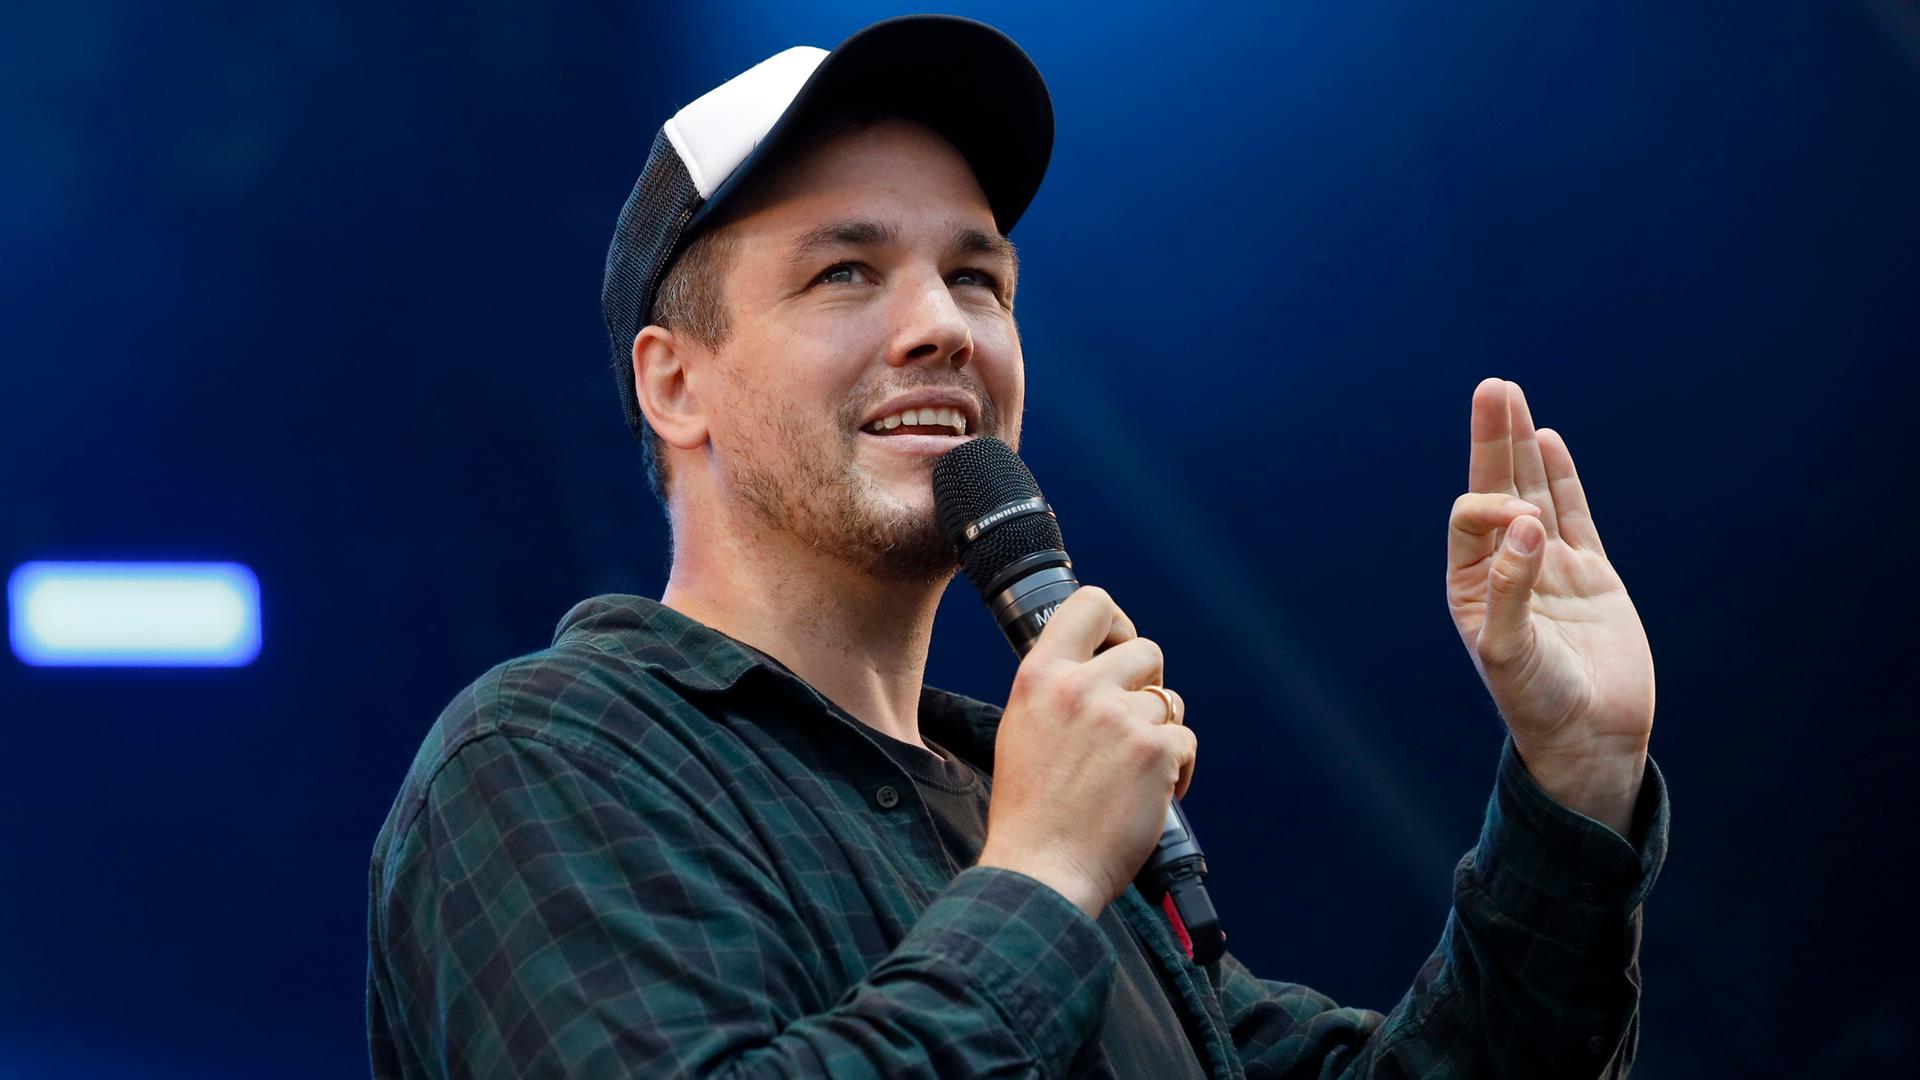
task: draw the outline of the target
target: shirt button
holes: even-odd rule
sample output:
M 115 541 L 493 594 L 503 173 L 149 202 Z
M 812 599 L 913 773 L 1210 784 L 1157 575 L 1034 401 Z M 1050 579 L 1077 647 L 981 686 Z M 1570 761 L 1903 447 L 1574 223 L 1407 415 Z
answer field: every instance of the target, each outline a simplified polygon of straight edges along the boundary
M 875 792 L 875 801 L 883 809 L 891 809 L 898 805 L 900 798 L 899 794 L 893 786 L 882 786 Z
M 1589 1053 L 1597 1056 L 1603 1053 L 1607 1046 L 1606 1040 L 1602 1037 L 1597 1035 L 1590 1037 L 1587 1043 L 1587 1048 Z
M 1597 903 L 1599 898 L 1599 888 L 1594 882 L 1581 882 L 1580 889 L 1581 898 L 1589 903 Z

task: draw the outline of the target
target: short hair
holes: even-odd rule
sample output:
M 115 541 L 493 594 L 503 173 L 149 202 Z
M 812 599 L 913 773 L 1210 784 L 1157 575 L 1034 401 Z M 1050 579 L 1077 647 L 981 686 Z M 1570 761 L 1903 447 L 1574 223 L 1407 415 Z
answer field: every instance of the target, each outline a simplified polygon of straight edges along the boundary
M 700 234 L 671 265 L 659 286 L 649 322 L 684 336 L 711 350 L 718 350 L 731 334 L 732 324 L 725 289 L 725 277 L 732 267 L 737 246 L 729 228 L 722 224 Z M 660 437 L 649 426 L 642 439 L 643 460 L 649 485 L 665 510 L 671 478 Z

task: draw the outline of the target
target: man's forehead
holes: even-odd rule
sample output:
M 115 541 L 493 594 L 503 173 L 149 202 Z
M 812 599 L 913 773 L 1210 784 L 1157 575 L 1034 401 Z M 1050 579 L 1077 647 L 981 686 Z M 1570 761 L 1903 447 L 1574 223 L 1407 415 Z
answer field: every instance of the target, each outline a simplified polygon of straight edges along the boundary
M 797 225 L 802 232 L 831 220 L 859 217 L 924 219 L 928 213 L 966 217 L 970 226 L 998 233 L 990 205 L 970 164 L 945 137 L 917 122 L 895 118 L 847 122 L 831 127 L 772 171 L 745 200 L 736 221 L 756 217 L 777 218 L 785 228 L 809 216 L 820 219 Z
M 1017 253 L 1011 241 L 990 226 L 965 218 L 951 216 L 915 225 L 911 234 L 896 221 L 877 217 L 851 217 L 832 220 L 808 227 L 797 226 L 782 237 L 785 257 L 792 262 L 805 263 L 817 255 L 839 248 L 894 248 L 904 244 L 927 241 L 942 245 L 949 254 L 982 254 L 1017 262 Z

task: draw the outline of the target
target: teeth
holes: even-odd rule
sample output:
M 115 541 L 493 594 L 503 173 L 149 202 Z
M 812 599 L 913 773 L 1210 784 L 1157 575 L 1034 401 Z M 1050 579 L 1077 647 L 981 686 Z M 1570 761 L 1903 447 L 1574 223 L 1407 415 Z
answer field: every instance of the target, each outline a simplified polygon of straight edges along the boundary
M 903 424 L 911 426 L 936 426 L 952 428 L 956 436 L 965 436 L 967 423 L 964 413 L 960 409 L 949 407 L 930 407 L 928 408 L 908 409 L 868 424 L 865 430 L 877 433 L 897 428 Z

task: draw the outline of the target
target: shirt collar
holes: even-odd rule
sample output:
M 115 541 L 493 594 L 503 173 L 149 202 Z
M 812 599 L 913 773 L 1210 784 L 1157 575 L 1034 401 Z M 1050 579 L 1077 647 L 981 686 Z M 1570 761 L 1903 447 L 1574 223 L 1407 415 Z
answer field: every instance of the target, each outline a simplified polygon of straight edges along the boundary
M 555 631 L 554 646 L 574 642 L 629 659 L 682 689 L 706 694 L 733 690 L 747 673 L 760 668 L 781 679 L 803 682 L 778 660 L 651 599 L 634 595 L 608 594 L 580 601 L 561 619 Z M 1002 710 L 989 704 L 930 687 L 923 687 L 920 703 L 921 733 L 977 767 L 991 773 L 993 743 Z
M 736 640 L 651 599 L 634 595 L 608 594 L 581 601 L 564 615 L 555 631 L 554 646 L 576 641 L 607 653 L 628 658 L 686 690 L 716 692 L 732 688 L 750 669 L 767 664 L 771 659 Z

